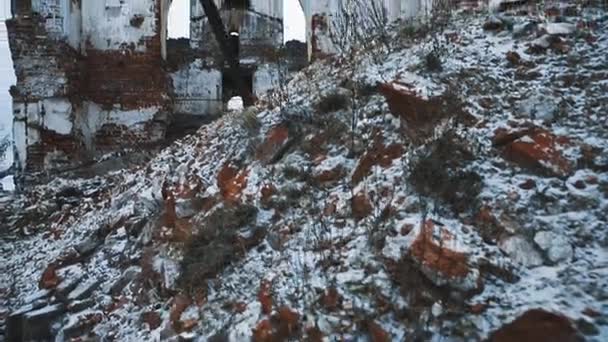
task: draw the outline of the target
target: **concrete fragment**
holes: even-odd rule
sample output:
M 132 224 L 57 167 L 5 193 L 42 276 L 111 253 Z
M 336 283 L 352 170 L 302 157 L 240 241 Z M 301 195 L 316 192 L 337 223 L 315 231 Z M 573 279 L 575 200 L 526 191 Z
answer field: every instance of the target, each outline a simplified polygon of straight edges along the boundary
M 490 15 L 486 20 L 483 25 L 483 29 L 489 31 L 499 31 L 503 29 L 504 28 L 504 24 L 502 20 L 498 17 L 493 15 Z
M 100 281 L 96 279 L 90 279 L 83 282 L 74 289 L 66 298 L 70 301 L 81 300 L 86 298 L 91 295 L 100 284 Z
M 51 292 L 51 291 L 46 289 L 42 289 L 42 290 L 37 291 L 30 295 L 24 298 L 23 301 L 25 303 L 33 303 L 38 302 L 38 301 L 47 299 Z
M 83 279 L 80 277 L 74 277 L 76 278 L 67 279 L 58 285 L 55 292 L 55 296 L 56 296 L 61 299 L 66 299 L 70 292 L 72 292 L 81 281 Z
M 510 236 L 498 242 L 498 247 L 514 261 L 528 267 L 533 267 L 543 265 L 543 260 L 540 254 L 535 250 L 533 245 L 521 236 Z
M 21 340 L 24 341 L 29 341 L 50 340 L 53 336 L 52 329 L 52 324 L 62 316 L 65 311 L 63 304 L 55 304 L 31 311 L 24 314 L 21 323 L 21 333 L 22 331 Z
M 80 243 L 75 246 L 74 247 L 78 253 L 82 256 L 87 255 L 93 252 L 102 242 L 98 238 L 94 237 L 89 237 L 84 241 Z
M 548 122 L 553 120 L 559 108 L 559 103 L 554 95 L 546 93 L 538 92 L 527 97 L 521 101 L 518 106 L 518 110 L 517 115 L 532 119 L 541 120 Z
M 541 30 L 545 32 L 550 35 L 570 35 L 576 32 L 576 25 L 569 23 L 559 22 L 561 23 L 547 23 L 540 25 Z
M 199 210 L 199 201 L 195 198 L 177 198 L 175 201 L 175 212 L 178 219 L 190 218 L 196 214 Z
M 96 304 L 95 300 L 91 298 L 87 298 L 87 299 L 80 300 L 69 303 L 67 307 L 68 311 L 73 312 L 71 313 L 78 312 L 83 311 L 83 310 L 91 308 Z
M 109 293 L 115 297 L 120 295 L 125 287 L 134 280 L 141 271 L 141 267 L 133 266 L 126 269 L 122 274 L 110 288 Z
M 567 238 L 563 235 L 548 231 L 541 231 L 536 234 L 533 241 L 545 252 L 548 259 L 553 263 L 557 263 L 563 261 L 568 261 L 572 259 L 574 252 L 572 246 Z
M 33 304 L 28 304 L 11 313 L 6 320 L 6 331 L 5 336 L 8 341 L 21 341 L 23 333 L 22 324 L 23 318 L 25 314 L 39 308 L 41 306 L 36 306 Z

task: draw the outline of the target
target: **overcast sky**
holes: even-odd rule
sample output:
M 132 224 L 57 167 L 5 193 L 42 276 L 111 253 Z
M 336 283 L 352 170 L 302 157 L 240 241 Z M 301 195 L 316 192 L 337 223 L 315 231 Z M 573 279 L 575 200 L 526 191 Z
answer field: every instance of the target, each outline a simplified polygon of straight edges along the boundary
M 284 0 L 284 18 L 285 34 L 284 39 L 287 41 L 295 39 L 305 41 L 305 18 L 298 0 Z M 182 37 L 188 37 L 189 33 L 189 21 L 183 19 L 189 17 L 190 10 L 189 9 L 190 0 L 173 0 L 169 16 L 169 37 L 175 38 Z
M 10 0 L 0 0 L 0 20 L 2 20 L 9 17 L 10 15 Z

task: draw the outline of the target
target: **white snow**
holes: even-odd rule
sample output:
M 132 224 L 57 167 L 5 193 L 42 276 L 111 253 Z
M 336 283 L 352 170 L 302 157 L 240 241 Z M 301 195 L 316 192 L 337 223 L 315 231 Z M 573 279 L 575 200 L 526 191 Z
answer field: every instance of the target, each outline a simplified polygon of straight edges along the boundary
M 158 239 L 166 229 L 153 219 L 163 214 L 163 186 L 184 186 L 196 181 L 201 183 L 200 197 L 220 197 L 217 178 L 221 166 L 230 163 L 249 173 L 247 186 L 239 200 L 258 207 L 260 187 L 268 183 L 275 185 L 284 209 L 266 208 L 258 214 L 257 223 L 281 239 L 282 249 L 275 249 L 265 240 L 222 269 L 210 283 L 203 305 L 190 307 L 184 317 L 199 317 L 199 324 L 191 334 L 203 340 L 224 329 L 233 340 L 247 340 L 256 324 L 269 317 L 262 314 L 257 294 L 262 280 L 270 281 L 275 309 L 284 305 L 306 317 L 308 326 L 318 326 L 330 339 L 365 340 L 357 325 L 347 326 L 354 316 L 374 317 L 394 340 L 406 340 L 412 328 L 390 310 L 409 311 L 409 299 L 393 281 L 385 259 L 398 260 L 420 230 L 422 196 L 414 191 L 406 179 L 414 154 L 428 146 L 413 147 L 404 139 L 381 96 L 371 94 L 355 133 L 363 151 L 371 146 L 372 130 L 380 131 L 386 141 L 403 143 L 407 152 L 386 168 L 376 166 L 354 187 L 350 176 L 361 155 L 350 155 L 346 143 L 329 143 L 319 170 L 342 166 L 348 171 L 341 181 L 322 189 L 302 178 L 287 176 L 285 170 L 309 171 L 315 165 L 310 154 L 297 145 L 273 165 L 263 165 L 250 150 L 252 141 L 262 140 L 270 127 L 285 120 L 302 129 L 322 120 L 338 120 L 350 128 L 350 111 L 343 111 L 322 118 L 312 109 L 324 90 L 333 89 L 349 74 L 348 65 L 338 68 L 321 60 L 293 78 L 290 88 L 289 114 L 265 107 L 256 109 L 261 128 L 257 137 L 235 123 L 240 113 L 232 112 L 162 151 L 144 167 L 117 172 L 97 179 L 101 183 L 93 186 L 87 180 L 67 181 L 62 179 L 34 188 L 35 198 L 31 203 L 24 198 L 13 201 L 20 211 L 34 211 L 55 200 L 56 190 L 68 186 L 100 188 L 101 195 L 70 207 L 53 209 L 66 218 L 53 227 L 63 229 L 58 239 L 49 238 L 47 222 L 29 227 L 31 237 L 2 242 L 0 281 L 10 283 L 16 294 L 8 299 L 8 307 L 17 309 L 25 297 L 38 291 L 37 283 L 46 264 L 108 225 L 118 233 L 109 235 L 100 251 L 81 263 L 85 273 L 103 280 L 102 290 L 123 273 L 107 255 L 118 250 L 135 263 L 141 261 L 144 247 L 154 252 L 153 269 L 160 273 L 162 285 L 174 286 L 184 245 Z M 474 149 L 476 160 L 466 167 L 485 177 L 479 204 L 490 206 L 507 233 L 516 236 L 496 246 L 482 241 L 477 227 L 468 218 L 449 215 L 443 205 L 434 203 L 427 216 L 441 222 L 454 238 L 445 246 L 466 253 L 473 268 L 483 260 L 521 279 L 511 282 L 475 269 L 470 272 L 467 285 L 482 275 L 484 290 L 462 304 L 487 303 L 487 309 L 480 316 L 461 311 L 453 321 L 442 316 L 442 311 L 453 313 L 447 304 L 436 302 L 420 315 L 436 341 L 450 339 L 452 325 L 468 327 L 469 340 L 483 340 L 488 334 L 529 309 L 540 307 L 579 319 L 587 307 L 605 313 L 607 303 L 608 255 L 601 243 L 605 237 L 605 214 L 608 204 L 599 184 L 574 190 L 571 183 L 594 175 L 601 182 L 608 182 L 607 173 L 587 169 L 563 180 L 523 171 L 503 159 L 491 142 L 496 127 L 524 125 L 528 122 L 514 113 L 517 102 L 541 88 L 551 88 L 568 97 L 584 99 L 573 103 L 566 117 L 557 116 L 548 128 L 575 141 L 593 142 L 595 147 L 607 148 L 608 136 L 600 118 L 606 107 L 586 105 L 604 99 L 600 83 L 588 83 L 585 88 L 563 87 L 550 79 L 569 71 L 579 75 L 595 72 L 608 53 L 605 28 L 598 32 L 598 43 L 592 47 L 582 40 L 572 42 L 583 58 L 575 66 L 565 63 L 567 56 L 549 53 L 541 56 L 525 55 L 522 46 L 535 37 L 514 38 L 506 32 L 499 37 L 481 30 L 482 17 L 456 17 L 453 30 L 459 33 L 461 43 L 450 44 L 442 74 L 429 74 L 419 67 L 426 47 L 422 42 L 406 48 L 400 48 L 376 63 L 364 56 L 355 56 L 358 78 L 373 86 L 378 81 L 394 81 L 412 85 L 424 96 L 444 93 L 447 81 L 456 81 L 456 91 L 478 123 L 457 130 Z M 118 340 L 148 340 L 159 337 L 161 328 L 151 333 L 136 325 L 143 310 L 158 309 L 166 327 L 171 299 L 161 297 L 154 286 L 151 303 L 139 304 L 134 293 L 125 292 L 128 303 L 105 317 L 94 332 Z M 545 70 L 536 80 L 515 80 L 513 69 L 506 66 L 505 51 L 516 46 L 519 53 Z M 353 192 L 367 192 L 374 207 L 370 216 L 355 222 L 350 213 Z M 334 285 L 344 300 L 341 309 L 331 313 L 319 306 L 319 294 Z M 141 217 L 151 219 L 134 238 L 126 221 Z M 248 304 L 242 313 L 231 312 L 226 306 L 239 301 Z M 608 327 L 598 324 L 597 342 L 607 339 Z M 391 305 L 387 313 L 377 311 L 379 296 Z M 559 262 L 542 267 L 541 251 Z M 381 211 L 389 203 L 393 208 L 386 221 L 379 220 Z M 492 98 L 493 109 L 484 109 L 479 103 L 482 97 Z M 537 184 L 533 190 L 522 189 L 519 185 L 530 178 Z M 554 232 L 554 238 L 533 239 L 541 231 Z M 373 244 L 375 234 L 383 234 L 383 249 Z M 97 291 L 101 305 L 112 301 L 107 294 Z M 324 214 L 327 203 L 335 203 L 335 214 Z M 402 226 L 409 223 L 414 227 L 406 236 L 401 235 Z M 302 139 L 313 136 L 323 129 L 315 126 Z M 348 132 L 336 132 L 332 138 L 344 138 Z M 566 249 L 574 245 L 573 256 Z M 529 18 L 515 17 L 518 22 Z

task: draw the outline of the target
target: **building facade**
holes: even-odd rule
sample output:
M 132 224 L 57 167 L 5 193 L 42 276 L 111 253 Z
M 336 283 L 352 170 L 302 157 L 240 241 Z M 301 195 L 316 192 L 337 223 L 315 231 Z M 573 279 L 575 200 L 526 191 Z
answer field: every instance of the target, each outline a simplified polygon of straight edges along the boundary
M 154 144 L 164 139 L 169 124 L 179 116 L 213 116 L 221 113 L 227 100 L 238 93 L 232 78 L 227 76 L 227 68 L 200 0 L 190 0 L 190 31 L 190 40 L 167 40 L 168 15 L 172 0 L 21 0 L 12 2 L 13 18 L 7 21 L 8 35 L 17 81 L 12 88 L 16 169 L 26 173 L 69 168 L 102 153 L 126 147 Z M 214 0 L 239 61 L 241 81 L 257 97 L 277 84 L 279 70 L 276 63 L 276 51 L 283 43 L 283 0 Z M 313 59 L 333 52 L 328 31 L 344 0 L 300 0 L 306 19 L 309 58 Z M 384 5 L 391 20 L 401 17 L 417 15 L 430 6 L 430 0 L 376 0 Z

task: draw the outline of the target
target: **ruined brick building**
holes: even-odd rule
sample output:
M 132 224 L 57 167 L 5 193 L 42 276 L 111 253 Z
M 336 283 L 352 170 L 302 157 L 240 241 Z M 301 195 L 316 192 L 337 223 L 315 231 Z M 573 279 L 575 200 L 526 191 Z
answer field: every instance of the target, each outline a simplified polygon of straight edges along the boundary
M 221 112 L 227 99 L 236 94 L 234 81 L 226 75 L 226 67 L 201 0 L 191 0 L 190 29 L 190 41 L 178 43 L 167 40 L 168 11 L 173 0 L 12 0 L 13 18 L 7 22 L 9 41 L 18 84 L 12 88 L 16 169 L 26 172 L 60 169 L 72 166 L 99 154 L 125 147 L 158 143 L 163 139 L 175 113 L 190 115 L 215 115 Z M 214 0 L 230 36 L 231 48 L 235 50 L 238 58 L 241 81 L 253 95 L 262 94 L 273 86 L 277 73 L 276 65 L 269 63 L 269 54 L 283 43 L 283 0 Z M 299 0 L 307 20 L 308 58 L 332 52 L 327 33 L 332 13 L 339 10 L 340 0 Z M 383 2 L 391 19 L 415 15 L 428 7 L 430 0 L 376 0 Z

